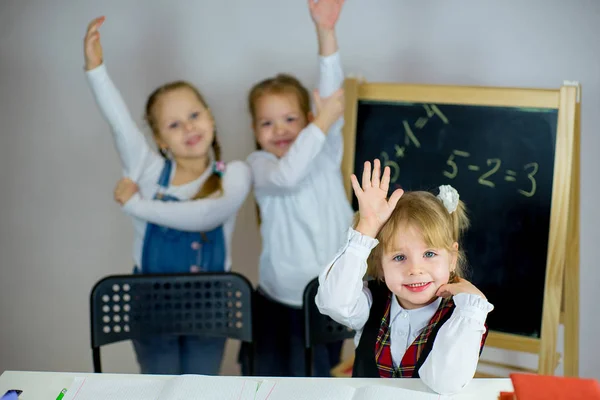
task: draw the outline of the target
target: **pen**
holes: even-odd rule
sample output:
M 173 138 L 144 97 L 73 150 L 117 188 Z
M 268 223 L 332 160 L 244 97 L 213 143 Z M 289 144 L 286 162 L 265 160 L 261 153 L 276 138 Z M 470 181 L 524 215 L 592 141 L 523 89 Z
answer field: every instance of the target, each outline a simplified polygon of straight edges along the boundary
M 1 400 L 17 400 L 19 395 L 23 392 L 20 390 L 8 390 L 0 399 Z
M 56 399 L 57 400 L 62 400 L 67 391 L 67 390 L 65 387 L 59 394 Z

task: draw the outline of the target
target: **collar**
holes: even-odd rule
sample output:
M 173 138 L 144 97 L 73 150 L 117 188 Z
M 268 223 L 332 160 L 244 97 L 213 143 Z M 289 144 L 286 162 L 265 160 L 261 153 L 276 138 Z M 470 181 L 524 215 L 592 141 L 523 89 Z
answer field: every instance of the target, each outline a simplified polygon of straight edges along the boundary
M 425 327 L 429 322 L 439 307 L 442 299 L 439 297 L 430 304 L 416 309 L 408 310 L 403 309 L 399 303 L 396 295 L 393 294 L 392 302 L 390 312 L 390 326 L 394 322 L 396 318 L 400 318 L 405 312 L 410 321 L 411 331 L 419 331 Z

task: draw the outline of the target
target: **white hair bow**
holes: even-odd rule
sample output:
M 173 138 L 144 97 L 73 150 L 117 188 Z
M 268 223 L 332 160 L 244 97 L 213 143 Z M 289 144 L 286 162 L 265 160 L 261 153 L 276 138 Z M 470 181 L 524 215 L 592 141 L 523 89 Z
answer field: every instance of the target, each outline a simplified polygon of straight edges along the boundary
M 443 185 L 439 187 L 439 193 L 437 198 L 440 199 L 450 214 L 454 212 L 457 209 L 459 201 L 459 195 L 457 191 L 452 186 L 448 185 Z

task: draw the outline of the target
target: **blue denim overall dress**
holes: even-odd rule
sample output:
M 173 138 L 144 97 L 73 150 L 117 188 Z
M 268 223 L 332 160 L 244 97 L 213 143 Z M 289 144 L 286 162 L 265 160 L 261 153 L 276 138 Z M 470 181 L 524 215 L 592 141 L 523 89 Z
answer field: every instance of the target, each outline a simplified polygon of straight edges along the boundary
M 167 273 L 224 272 L 226 254 L 224 233 L 222 225 L 208 232 L 195 232 L 181 231 L 148 222 L 142 247 L 141 270 L 136 267 L 135 272 L 144 274 Z M 199 374 L 214 375 L 218 374 L 225 343 L 225 338 L 201 338 L 193 336 L 147 336 L 134 341 L 134 346 L 142 373 L 155 374 Z M 153 199 L 170 202 L 179 201 L 176 197 L 164 193 L 169 185 L 172 169 L 172 161 L 167 159 L 158 181 L 159 189 Z

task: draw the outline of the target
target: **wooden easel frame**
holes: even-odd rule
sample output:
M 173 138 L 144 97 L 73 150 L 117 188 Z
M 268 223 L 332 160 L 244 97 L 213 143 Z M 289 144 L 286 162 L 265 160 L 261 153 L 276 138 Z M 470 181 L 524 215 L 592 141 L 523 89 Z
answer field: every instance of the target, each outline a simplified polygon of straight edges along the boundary
M 353 199 L 350 176 L 353 172 L 354 164 L 358 104 L 360 100 L 438 104 L 453 104 L 510 107 L 523 107 L 557 109 L 558 115 L 549 237 L 540 339 L 490 331 L 486 344 L 492 347 L 530 353 L 539 355 L 538 373 L 554 375 L 559 360 L 556 353 L 559 324 L 564 323 L 564 376 L 578 376 L 579 342 L 579 232 L 580 152 L 580 87 L 565 85 L 558 90 L 452 86 L 375 83 L 360 82 L 350 78 L 345 81 L 346 104 L 344 134 L 344 155 L 342 166 L 345 188 L 349 199 Z

